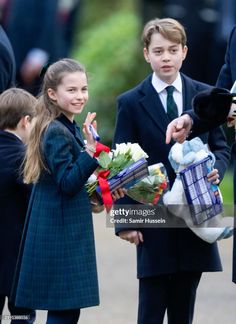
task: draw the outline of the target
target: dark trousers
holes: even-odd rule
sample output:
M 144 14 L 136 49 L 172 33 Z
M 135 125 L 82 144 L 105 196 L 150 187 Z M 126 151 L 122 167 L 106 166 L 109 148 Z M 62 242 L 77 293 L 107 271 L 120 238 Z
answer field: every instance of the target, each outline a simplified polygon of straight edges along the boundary
M 77 324 L 79 319 L 80 313 L 80 309 L 76 310 L 72 310 L 54 311 L 48 311 L 47 319 L 46 324 Z
M 19 317 L 11 320 L 11 324 L 29 324 L 34 322 L 35 321 L 36 313 L 34 310 L 30 310 L 30 309 L 16 307 L 12 302 L 8 300 L 8 309 L 12 317 L 13 316 L 19 316 Z M 6 298 L 6 296 L 4 295 L 0 295 L 0 315 L 1 313 L 3 317 L 5 315 L 3 314 L 2 314 Z M 20 319 L 20 315 L 21 316 L 25 316 L 28 317 L 24 319 Z M 3 320 L 5 319 L 3 318 L 2 318 Z M 1 324 L 1 319 L 0 322 Z
M 139 299 L 138 320 L 138 324 L 163 324 L 165 313 L 167 310 L 168 324 L 191 324 L 193 319 L 195 299 L 196 297 L 196 291 L 202 274 L 198 272 L 181 272 L 170 275 L 165 275 L 149 278 L 144 278 L 139 280 Z

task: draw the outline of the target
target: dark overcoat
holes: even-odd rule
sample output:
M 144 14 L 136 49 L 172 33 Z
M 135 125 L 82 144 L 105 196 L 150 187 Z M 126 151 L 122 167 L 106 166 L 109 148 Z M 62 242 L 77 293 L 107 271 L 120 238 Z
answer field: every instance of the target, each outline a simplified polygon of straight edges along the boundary
M 15 73 L 16 75 L 15 59 L 12 47 L 8 38 L 5 32 L 1 26 L 0 27 L 0 67 L 1 65 L 0 72 L 0 93 L 9 88 L 14 86 L 15 84 Z
M 59 51 L 59 45 L 61 34 L 60 26 L 57 19 L 58 5 L 59 0 L 40 0 L 42 1 L 34 0 L 15 0 L 11 1 L 9 10 L 5 24 L 5 29 L 12 45 L 15 54 L 17 74 L 19 72 L 20 68 L 30 50 L 35 49 L 40 49 L 46 52 L 49 56 L 48 61 L 51 63 L 61 58 Z
M 19 138 L 13 134 L 0 130 L 0 261 L 0 294 L 6 296 L 10 296 L 11 289 L 17 258 L 27 210 L 31 187 L 24 184 L 21 175 L 21 166 L 25 152 L 25 146 Z
M 208 271 L 221 271 L 221 264 L 218 252 L 217 244 L 210 244 L 205 242 L 195 235 L 190 229 L 180 228 L 141 228 L 145 241 L 137 246 L 137 269 L 138 277 L 141 278 L 173 273 L 180 271 L 195 271 L 199 272 Z M 165 140 L 167 126 L 170 121 L 164 109 L 157 93 L 151 83 L 151 75 L 136 87 L 129 91 L 121 95 L 118 99 L 118 109 L 117 120 L 114 139 L 114 143 L 131 142 L 137 142 L 149 156 L 148 163 L 151 164 L 161 162 L 165 165 L 171 185 L 175 178 L 175 174 L 168 160 L 168 154 L 173 143 L 166 145 Z M 216 157 L 216 169 L 218 167 L 221 179 L 225 172 L 230 154 L 222 129 L 218 128 L 201 136 L 202 140 L 209 145 Z M 182 74 L 183 94 L 183 105 L 184 109 L 190 109 L 192 98 L 199 92 L 209 87 L 209 86 L 191 79 Z M 127 203 L 126 197 L 124 200 L 120 200 L 119 203 Z M 117 231 L 121 230 L 117 227 Z
M 37 60 L 39 64 L 42 59 L 42 65 L 46 63 L 52 63 L 64 57 L 60 51 L 62 39 L 62 27 L 58 20 L 58 12 L 59 0 L 15 0 L 13 1 L 9 1 L 9 8 L 6 17 L 4 26 L 7 34 L 11 42 L 14 51 L 16 62 L 16 75 L 17 85 L 27 90 L 35 95 L 38 95 L 42 80 L 39 76 L 27 83 L 22 76 L 22 72 L 23 62 L 31 56 Z
M 218 78 L 216 86 L 219 87 L 225 88 L 230 90 L 236 80 L 236 61 L 235 57 L 236 47 L 236 25 L 235 25 L 230 34 L 226 51 L 225 58 L 225 64 L 223 65 Z M 236 144 L 235 142 L 232 146 L 232 155 L 234 166 L 234 205 L 236 205 Z M 236 284 L 236 229 L 234 229 L 233 253 L 233 280 Z
M 99 301 L 95 251 L 92 217 L 89 199 L 85 188 L 85 184 L 88 178 L 97 167 L 97 161 L 83 150 L 83 140 L 77 127 L 74 134 L 63 124 L 56 119 L 49 126 L 44 135 L 42 146 L 43 154 L 48 171 L 43 172 L 33 189 L 29 205 L 21 250 L 12 297 L 15 301 L 17 306 L 35 309 L 58 310 L 75 309 L 98 305 Z

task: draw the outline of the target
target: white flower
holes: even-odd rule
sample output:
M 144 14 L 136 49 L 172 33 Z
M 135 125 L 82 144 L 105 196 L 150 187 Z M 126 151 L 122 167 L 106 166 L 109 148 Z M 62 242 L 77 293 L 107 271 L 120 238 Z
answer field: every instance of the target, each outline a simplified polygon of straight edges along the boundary
M 132 158 L 135 162 L 142 158 L 148 158 L 148 156 L 137 143 L 133 143 L 130 148 L 131 150 L 131 154 Z
M 97 178 L 95 174 L 91 174 L 87 181 L 87 183 L 92 183 L 96 181 L 97 179 Z
M 131 143 L 122 143 L 120 144 L 116 144 L 116 148 L 117 149 L 113 150 L 115 158 L 118 154 L 126 154 L 129 150 L 129 145 L 127 145 Z
M 148 156 L 137 143 L 131 143 L 130 142 L 126 143 L 116 144 L 116 148 L 117 149 L 113 150 L 114 154 L 114 158 L 115 157 L 120 154 L 125 154 L 130 153 L 132 160 L 136 162 L 138 160 L 142 158 L 148 158 Z

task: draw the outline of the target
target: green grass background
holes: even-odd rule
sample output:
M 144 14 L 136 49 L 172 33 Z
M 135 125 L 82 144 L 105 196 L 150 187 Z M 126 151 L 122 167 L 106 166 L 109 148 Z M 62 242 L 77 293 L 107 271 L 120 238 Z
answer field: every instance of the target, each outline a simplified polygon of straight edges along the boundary
M 224 204 L 231 205 L 233 205 L 233 172 L 230 168 L 226 173 L 220 185 L 220 189 L 223 197 L 223 200 Z

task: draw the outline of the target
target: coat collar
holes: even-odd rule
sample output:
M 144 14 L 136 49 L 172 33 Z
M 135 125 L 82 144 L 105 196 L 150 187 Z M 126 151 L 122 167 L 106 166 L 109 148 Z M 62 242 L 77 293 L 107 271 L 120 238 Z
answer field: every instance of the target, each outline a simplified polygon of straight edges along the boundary
M 141 85 L 140 90 L 140 92 L 142 95 L 140 99 L 140 103 L 143 108 L 148 115 L 152 118 L 155 123 L 161 130 L 165 135 L 166 131 L 166 127 L 170 121 L 166 113 L 159 97 L 151 82 L 152 74 L 145 79 Z
M 12 133 L 6 131 L 0 130 L 0 137 L 4 138 L 4 140 L 7 140 L 12 142 L 12 141 L 16 142 L 23 143 L 21 139 L 16 135 Z
M 64 114 L 61 114 L 60 116 L 56 118 L 59 122 L 60 122 L 72 133 L 79 144 L 80 146 L 84 147 L 85 145 L 83 138 L 80 131 L 80 127 L 79 127 L 74 120 L 73 124 Z
M 170 121 L 166 113 L 159 97 L 151 82 L 152 78 L 152 75 L 149 75 L 141 84 L 139 90 L 140 94 L 141 94 L 140 98 L 140 102 L 142 106 L 145 111 L 153 120 L 163 133 L 164 135 L 166 132 L 166 128 Z M 198 92 L 196 85 L 193 80 L 181 73 L 182 86 L 183 106 L 183 111 L 191 109 L 191 104 L 193 96 Z M 188 91 L 185 90 L 188 89 Z
M 190 78 L 183 74 L 181 74 L 182 83 L 182 87 L 183 105 L 183 112 L 188 110 L 192 109 L 192 100 L 195 95 L 200 91 L 202 91 L 202 89 L 199 89 L 198 86 L 198 82 L 195 82 Z M 187 88 L 187 92 L 186 90 Z

